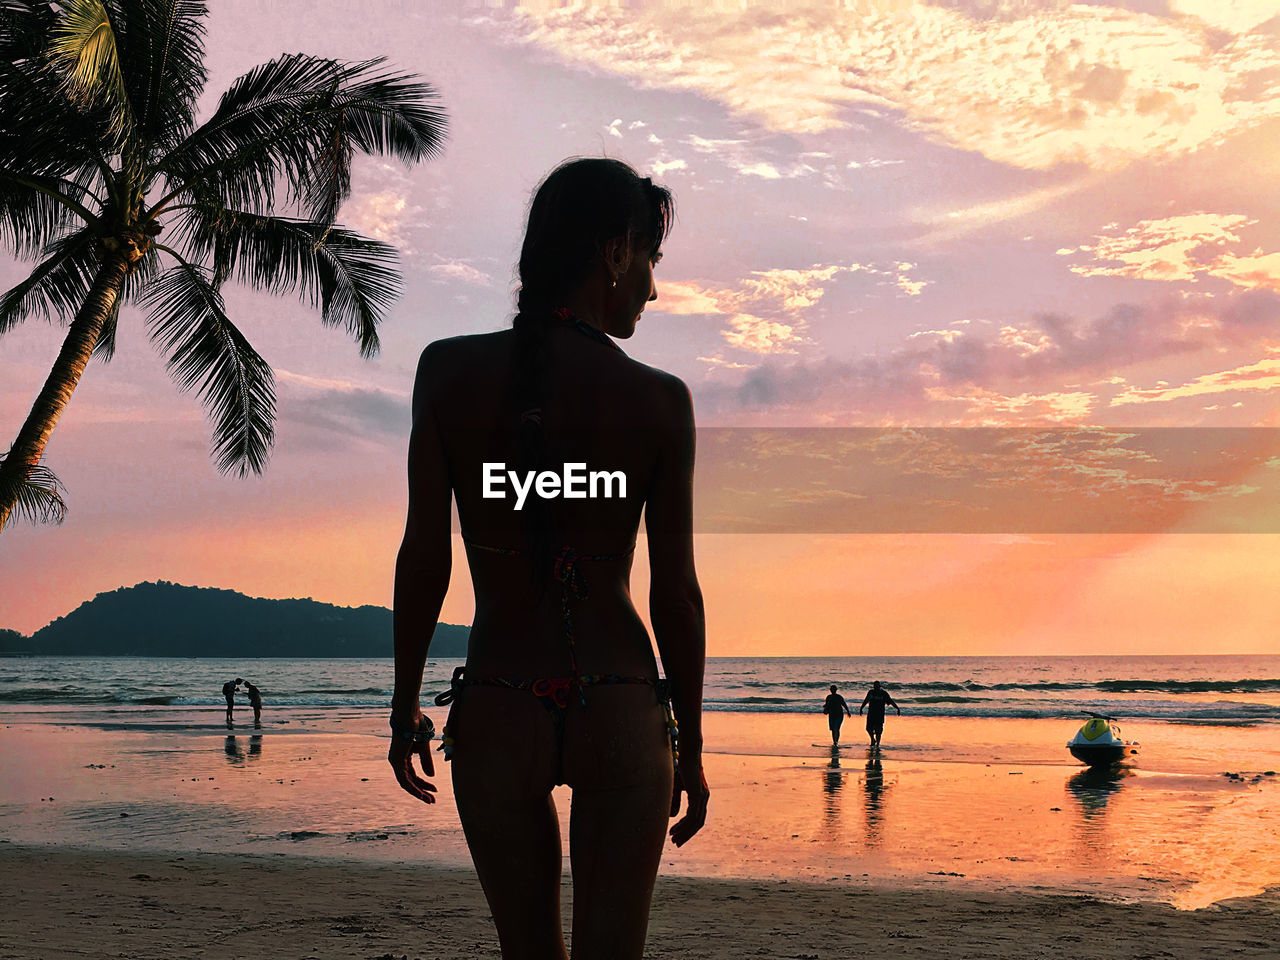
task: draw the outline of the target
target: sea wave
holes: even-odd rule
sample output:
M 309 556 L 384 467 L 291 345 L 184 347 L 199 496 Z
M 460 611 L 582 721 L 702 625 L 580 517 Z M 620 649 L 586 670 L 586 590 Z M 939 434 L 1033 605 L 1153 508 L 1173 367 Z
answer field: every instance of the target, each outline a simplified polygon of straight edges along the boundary
M 1171 700 L 1127 701 L 1083 700 L 1079 701 L 976 698 L 927 698 L 914 700 L 898 697 L 905 713 L 914 716 L 976 718 L 1076 719 L 1082 717 L 1082 711 L 1089 710 L 1126 719 L 1149 719 L 1176 722 L 1212 722 L 1224 724 L 1253 725 L 1259 723 L 1280 722 L 1280 706 L 1226 701 L 1208 703 Z M 710 698 L 704 701 L 704 709 L 714 712 L 777 713 L 820 713 L 820 705 L 790 701 L 783 703 L 748 702 L 746 698 Z
M 994 691 L 1007 692 L 1016 691 L 1056 693 L 1074 691 L 1198 693 L 1207 692 L 1238 693 L 1280 692 L 1280 679 L 1266 678 L 1245 678 L 1237 680 L 1198 680 L 1110 679 L 1083 681 L 1013 681 L 993 683 L 937 681 L 896 683 L 891 680 L 884 680 L 884 686 L 895 694 L 907 695 L 918 691 L 959 692 Z M 757 689 L 762 688 L 791 690 L 800 693 L 827 689 L 828 680 L 782 682 L 766 680 L 747 680 L 725 685 Z

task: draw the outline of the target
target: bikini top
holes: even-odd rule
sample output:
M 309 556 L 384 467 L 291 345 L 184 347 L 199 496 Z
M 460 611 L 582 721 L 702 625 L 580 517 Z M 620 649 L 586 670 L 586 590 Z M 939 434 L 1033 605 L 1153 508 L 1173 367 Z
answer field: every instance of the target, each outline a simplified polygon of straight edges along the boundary
M 552 316 L 559 321 L 572 325 L 575 329 L 592 339 L 618 352 L 623 353 L 620 347 L 600 329 L 582 320 L 567 307 L 561 306 L 552 310 Z

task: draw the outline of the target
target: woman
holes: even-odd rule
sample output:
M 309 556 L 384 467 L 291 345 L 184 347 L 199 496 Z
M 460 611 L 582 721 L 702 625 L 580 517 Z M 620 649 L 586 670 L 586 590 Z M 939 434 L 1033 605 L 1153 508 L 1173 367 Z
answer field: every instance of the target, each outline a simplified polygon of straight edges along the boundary
M 705 822 L 708 793 L 702 770 L 701 702 L 704 660 L 704 616 L 692 552 L 693 418 L 689 392 L 677 378 L 627 358 L 611 340 L 630 338 L 646 303 L 657 298 L 652 275 L 672 219 L 671 195 L 617 160 L 568 161 L 550 174 L 534 195 L 519 265 L 521 287 L 513 330 L 434 342 L 422 354 L 414 390 L 407 521 L 395 579 L 395 681 L 390 759 L 400 786 L 423 802 L 433 802 L 431 727 L 419 704 L 423 663 L 450 577 L 450 498 L 455 496 L 477 604 L 465 668 L 438 702 L 453 702 L 444 734 L 460 819 L 507 958 L 565 958 L 559 906 L 561 844 L 552 788 L 562 782 L 574 789 L 569 838 L 574 886 L 572 952 L 576 960 L 641 957 L 652 891 L 667 827 L 685 792 L 688 809 L 669 834 L 682 846 Z M 643 507 L 651 569 L 650 613 L 667 680 L 660 682 L 649 638 L 628 592 L 632 553 Z M 673 772 L 675 741 L 671 709 L 679 723 L 678 764 Z

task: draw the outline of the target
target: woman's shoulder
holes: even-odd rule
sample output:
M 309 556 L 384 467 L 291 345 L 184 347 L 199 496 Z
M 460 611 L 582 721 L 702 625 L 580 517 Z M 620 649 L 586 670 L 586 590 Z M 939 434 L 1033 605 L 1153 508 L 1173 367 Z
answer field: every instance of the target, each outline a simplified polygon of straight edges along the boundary
M 451 365 L 461 359 L 473 356 L 483 357 L 499 350 L 508 350 L 512 335 L 510 329 L 486 333 L 462 335 L 435 340 L 427 344 L 420 356 L 419 367 L 442 363 Z
M 690 391 L 682 379 L 674 374 L 629 357 L 622 358 L 637 378 L 641 380 L 657 394 L 669 402 L 681 407 L 688 405 L 690 401 Z
M 694 415 L 692 395 L 688 387 L 682 379 L 675 374 L 642 364 L 652 380 L 653 390 L 657 400 L 655 407 L 661 410 L 668 424 L 673 428 L 682 433 L 693 430 Z

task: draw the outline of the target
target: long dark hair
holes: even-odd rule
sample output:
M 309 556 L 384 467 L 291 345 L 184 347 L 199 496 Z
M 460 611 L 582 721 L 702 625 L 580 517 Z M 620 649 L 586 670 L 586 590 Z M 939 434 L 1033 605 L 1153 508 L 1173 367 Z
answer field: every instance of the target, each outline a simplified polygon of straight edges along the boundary
M 543 420 L 542 401 L 548 344 L 547 329 L 554 312 L 587 277 L 610 239 L 625 237 L 631 256 L 655 257 L 675 218 L 672 194 L 618 159 L 580 158 L 563 162 L 542 181 L 532 198 L 519 264 L 519 290 L 513 328 L 516 334 L 513 374 L 514 415 L 519 418 L 522 470 L 541 470 L 545 467 L 546 425 Z M 535 582 L 545 588 L 553 548 L 546 510 L 538 497 L 526 504 L 528 548 Z

